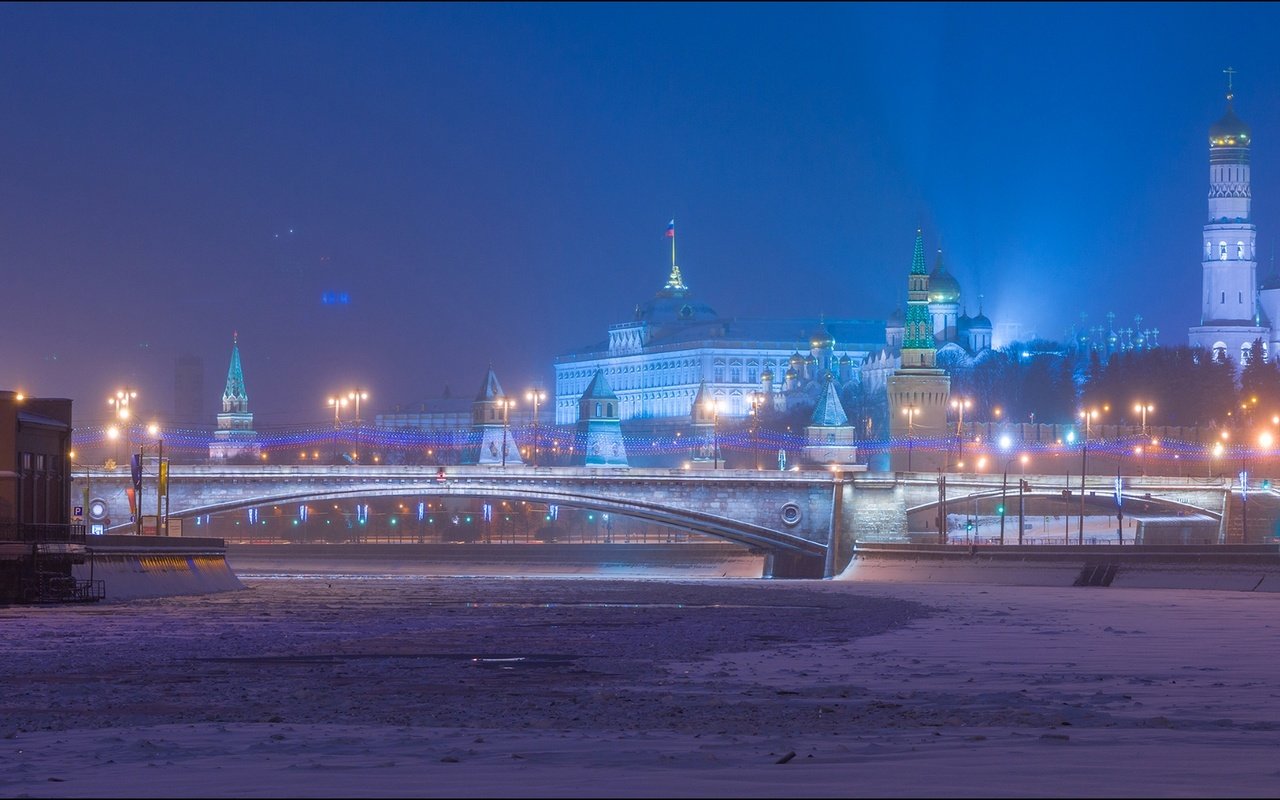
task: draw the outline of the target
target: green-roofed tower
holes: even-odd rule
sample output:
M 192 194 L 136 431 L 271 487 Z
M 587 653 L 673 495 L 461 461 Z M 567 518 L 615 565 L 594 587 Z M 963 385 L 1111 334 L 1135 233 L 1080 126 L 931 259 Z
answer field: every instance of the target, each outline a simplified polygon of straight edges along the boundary
M 942 466 L 945 447 L 936 446 L 946 436 L 946 413 L 950 381 L 946 371 L 936 368 L 936 346 L 932 316 L 929 310 L 929 275 L 925 267 L 922 233 L 918 228 L 908 280 L 908 305 L 899 367 L 887 380 L 892 447 L 891 466 L 894 471 L 931 471 Z
M 225 460 L 235 458 L 259 458 L 260 447 L 256 440 L 256 433 L 253 429 L 253 414 L 249 411 L 247 394 L 238 345 L 238 333 L 233 333 L 233 343 L 226 383 L 222 399 L 222 410 L 217 415 L 217 428 L 209 447 L 210 458 L 214 460 Z

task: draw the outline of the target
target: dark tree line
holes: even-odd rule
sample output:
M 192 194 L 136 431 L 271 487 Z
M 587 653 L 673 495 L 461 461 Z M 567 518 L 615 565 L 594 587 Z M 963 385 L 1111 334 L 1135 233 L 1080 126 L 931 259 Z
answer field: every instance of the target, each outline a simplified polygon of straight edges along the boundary
M 1109 409 L 1101 421 L 1105 424 L 1140 424 L 1142 414 L 1134 408 L 1139 403 L 1154 405 L 1147 424 L 1177 426 L 1218 426 L 1232 424 L 1242 415 L 1280 414 L 1280 367 L 1273 361 L 1263 361 L 1260 341 L 1256 343 L 1246 366 L 1238 373 L 1230 357 L 1215 359 L 1207 352 L 1183 346 L 1116 353 L 1104 364 L 1096 352 L 1085 355 L 1056 351 L 1054 343 L 1034 342 L 983 353 L 971 364 L 951 367 L 952 395 L 972 397 L 975 405 L 966 419 L 1053 423 L 1073 423 L 1082 409 Z

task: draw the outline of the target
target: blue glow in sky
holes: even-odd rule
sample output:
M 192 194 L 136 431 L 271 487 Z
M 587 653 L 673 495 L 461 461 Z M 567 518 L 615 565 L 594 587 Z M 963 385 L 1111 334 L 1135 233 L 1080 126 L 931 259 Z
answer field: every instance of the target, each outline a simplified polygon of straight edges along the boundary
M 106 395 L 127 382 L 160 418 L 172 408 L 175 356 L 191 352 L 204 358 L 210 422 L 237 329 L 249 395 L 260 424 L 329 419 L 324 397 L 351 386 L 370 387 L 373 410 L 477 390 L 489 361 L 510 392 L 552 380 L 552 358 L 595 342 L 665 282 L 669 269 L 668 220 L 677 218 L 681 271 L 696 297 L 725 315 L 886 317 L 903 299 L 914 230 L 922 225 L 929 250 L 942 246 L 972 314 L 982 292 L 986 314 L 1058 339 L 1083 310 L 1096 325 L 1107 311 L 1161 328 L 1161 342 L 1181 345 L 1198 318 L 1200 228 L 1206 215 L 1207 129 L 1223 112 L 1224 67 L 1236 67 L 1237 111 L 1254 128 L 1253 177 L 1261 275 L 1269 272 L 1280 222 L 1280 66 L 1274 58 L 1275 4 L 833 5 L 829 4 L 0 6 L 0 145 L 0 270 L 5 282 L 0 386 L 77 399 L 77 420 L 94 421 Z M 325 292 L 347 293 L 348 304 L 324 304 Z

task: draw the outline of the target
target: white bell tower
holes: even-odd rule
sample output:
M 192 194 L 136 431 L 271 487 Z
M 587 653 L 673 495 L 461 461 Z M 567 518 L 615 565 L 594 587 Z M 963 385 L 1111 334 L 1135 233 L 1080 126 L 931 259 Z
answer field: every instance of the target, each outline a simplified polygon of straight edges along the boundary
M 1208 220 L 1203 229 L 1202 256 L 1203 285 L 1201 324 L 1189 330 L 1190 344 L 1231 358 L 1237 366 L 1244 366 L 1254 340 L 1269 341 L 1269 329 L 1262 325 L 1259 313 L 1255 229 L 1251 215 L 1250 158 L 1251 130 L 1234 114 L 1232 80 L 1235 70 L 1228 67 L 1227 109 L 1223 117 L 1209 129 L 1210 182 L 1208 198 Z

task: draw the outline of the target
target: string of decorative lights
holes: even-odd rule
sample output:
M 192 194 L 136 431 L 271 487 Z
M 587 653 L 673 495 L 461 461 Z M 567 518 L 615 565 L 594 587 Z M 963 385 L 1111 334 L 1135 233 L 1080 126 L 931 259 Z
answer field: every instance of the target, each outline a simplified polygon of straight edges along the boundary
M 424 448 L 449 452 L 478 447 L 482 433 L 476 429 L 386 429 L 369 426 L 353 426 L 340 432 L 340 439 L 368 451 L 397 452 Z M 1122 458 L 1133 457 L 1138 446 L 1151 461 L 1230 459 L 1265 456 L 1264 449 L 1233 443 L 1215 449 L 1201 442 L 1164 438 L 1154 445 L 1146 436 L 1127 436 L 1109 440 L 1093 439 L 1088 444 L 1090 452 Z M 334 442 L 335 431 L 327 425 L 277 427 L 257 432 L 256 444 L 265 452 L 280 453 L 318 449 Z M 718 433 L 719 446 L 723 449 L 747 452 L 761 448 L 794 451 L 823 442 L 796 433 L 773 430 L 750 431 L 732 430 Z M 518 446 L 532 446 L 536 432 L 537 446 L 550 452 L 579 452 L 586 446 L 586 437 L 573 426 L 540 425 L 536 430 L 531 426 L 513 426 L 510 431 Z M 623 435 L 626 451 L 638 455 L 669 455 L 685 453 L 700 442 L 697 436 L 681 435 Z M 977 456 L 1015 451 L 1032 456 L 1079 452 L 1082 442 L 1019 441 L 1006 448 L 994 440 L 967 443 L 969 450 Z M 954 447 L 954 437 L 894 437 L 856 442 L 860 453 L 870 455 L 911 448 L 921 451 L 944 452 Z M 175 455 L 181 453 L 206 454 L 213 437 L 208 431 L 185 428 L 163 428 L 165 449 Z M 119 435 L 120 426 L 91 425 L 75 428 L 72 444 L 79 449 L 108 445 L 112 429 Z M 143 438 L 145 425 L 129 426 L 129 435 L 135 439 Z

